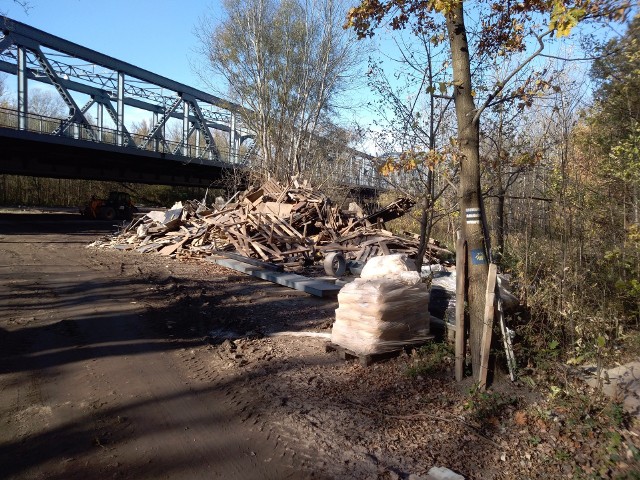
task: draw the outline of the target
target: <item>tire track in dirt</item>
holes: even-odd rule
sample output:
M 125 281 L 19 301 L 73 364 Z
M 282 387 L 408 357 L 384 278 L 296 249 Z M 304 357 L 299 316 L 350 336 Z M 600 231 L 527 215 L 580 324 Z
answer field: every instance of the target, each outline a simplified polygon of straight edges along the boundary
M 250 407 L 243 394 L 240 379 L 218 374 L 184 357 L 184 366 L 176 365 L 176 358 L 203 342 L 199 338 L 177 335 L 171 340 L 148 326 L 146 305 L 162 306 L 149 279 L 167 274 L 164 261 L 139 267 L 132 258 L 117 252 L 97 252 L 66 243 L 68 235 L 22 236 L 1 225 L 4 240 L 11 240 L 11 256 L 0 248 L 1 279 L 0 296 L 12 299 L 0 317 L 0 346 L 14 345 L 14 352 L 0 354 L 0 400 L 3 431 L 0 446 L 0 463 L 11 466 L 2 474 L 10 478 L 80 479 L 95 478 L 305 478 L 313 474 L 302 472 L 294 454 L 246 418 L 237 416 Z M 37 314 L 20 324 L 9 321 L 10 313 L 24 307 Z M 21 264 L 42 265 L 25 272 Z M 9 281 L 20 276 L 25 280 L 18 286 Z

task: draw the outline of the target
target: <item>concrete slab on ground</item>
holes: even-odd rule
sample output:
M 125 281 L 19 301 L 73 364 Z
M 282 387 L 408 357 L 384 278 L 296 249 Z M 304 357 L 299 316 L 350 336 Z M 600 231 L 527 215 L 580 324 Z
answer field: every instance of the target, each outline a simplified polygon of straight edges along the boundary
M 272 271 L 243 262 L 237 260 L 221 257 L 210 257 L 208 260 L 219 265 L 259 278 L 320 297 L 324 298 L 335 297 L 342 287 L 324 280 L 315 279 L 292 273 Z
M 625 410 L 634 415 L 640 417 L 640 359 L 627 363 L 627 364 L 604 370 L 601 374 L 602 388 L 604 393 L 612 399 L 622 401 Z M 585 374 L 585 380 L 591 387 L 597 387 L 599 383 L 595 365 L 583 367 Z

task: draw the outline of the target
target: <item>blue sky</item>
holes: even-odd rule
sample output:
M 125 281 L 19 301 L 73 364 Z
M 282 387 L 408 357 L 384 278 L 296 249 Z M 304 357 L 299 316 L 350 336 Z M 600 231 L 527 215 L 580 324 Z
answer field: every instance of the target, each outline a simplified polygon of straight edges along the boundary
M 0 12 L 11 18 L 65 39 L 196 88 L 203 88 L 193 70 L 190 63 L 205 62 L 204 58 L 195 52 L 198 45 L 194 32 L 199 19 L 206 14 L 216 14 L 220 9 L 218 0 L 27 0 L 30 6 L 27 12 L 11 0 L 0 0 Z
M 207 61 L 197 50 L 199 46 L 195 33 L 201 18 L 208 16 L 214 19 L 221 17 L 221 0 L 26 0 L 29 5 L 27 11 L 12 0 L 0 0 L 0 14 L 73 42 L 171 79 L 205 91 L 211 90 L 203 84 L 194 70 L 194 65 L 203 64 Z M 369 95 L 366 88 L 354 93 L 350 103 L 361 102 Z M 368 121 L 370 114 L 363 110 L 351 114 L 361 120 Z M 345 120 L 350 126 L 351 117 Z M 222 92 L 210 92 L 222 96 Z
M 26 11 L 12 0 L 0 0 L 0 12 L 14 19 L 118 59 L 135 65 L 171 79 L 204 90 L 209 90 L 199 80 L 191 65 L 205 64 L 206 59 L 197 53 L 198 43 L 194 32 L 202 16 L 220 17 L 220 0 L 26 0 L 30 8 Z M 363 84 L 360 90 L 351 94 L 351 104 L 360 105 L 371 98 L 371 94 Z M 354 118 L 366 125 L 376 116 L 361 106 L 351 113 Z M 391 43 L 384 43 L 382 31 L 375 37 L 385 45 L 385 50 L 390 51 Z M 363 57 L 369 52 L 362 45 Z M 392 65 L 387 62 L 384 67 L 393 69 Z M 573 68 L 585 66 L 574 64 Z

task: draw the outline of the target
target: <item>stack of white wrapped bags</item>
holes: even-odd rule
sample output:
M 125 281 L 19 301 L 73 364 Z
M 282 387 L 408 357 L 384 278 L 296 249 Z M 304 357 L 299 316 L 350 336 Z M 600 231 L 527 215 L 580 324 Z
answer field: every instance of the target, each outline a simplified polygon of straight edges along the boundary
M 421 281 L 420 274 L 416 271 L 414 263 L 404 253 L 371 258 L 364 267 L 360 277 L 342 288 L 338 295 L 339 307 L 336 311 L 336 319 L 333 326 L 331 339 L 332 343 L 351 351 L 359 355 L 378 354 L 392 351 L 430 339 L 429 287 Z

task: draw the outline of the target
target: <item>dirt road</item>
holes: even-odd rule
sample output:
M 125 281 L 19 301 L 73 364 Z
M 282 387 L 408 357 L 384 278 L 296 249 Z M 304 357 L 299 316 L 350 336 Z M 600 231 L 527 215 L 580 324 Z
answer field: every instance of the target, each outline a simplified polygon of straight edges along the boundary
M 205 478 L 246 479 L 322 477 L 310 465 L 318 463 L 303 445 L 293 449 L 257 421 L 246 421 L 246 395 L 242 395 L 242 371 L 207 368 L 201 355 L 213 320 L 221 332 L 246 332 L 256 320 L 247 305 L 261 300 L 259 283 L 213 266 L 196 266 L 150 255 L 140 262 L 140 254 L 84 248 L 89 243 L 110 229 L 109 225 L 82 220 L 73 215 L 1 215 L 0 220 L 0 461 L 2 478 L 30 479 L 155 478 Z M 262 297 L 264 307 L 254 313 L 263 329 L 279 329 L 284 318 L 270 317 L 269 312 L 283 310 L 277 304 L 282 298 Z M 301 296 L 298 309 L 310 308 L 309 299 Z M 231 363 L 242 362 L 241 353 L 233 353 Z
M 640 434 L 630 419 L 613 430 L 607 403 L 589 407 L 587 419 L 582 417 L 586 403 L 600 398 L 578 378 L 571 380 L 575 396 L 559 399 L 504 379 L 485 394 L 473 389 L 472 376 L 461 383 L 453 381 L 453 358 L 442 343 L 433 345 L 432 353 L 414 352 L 365 367 L 325 352 L 322 338 L 277 335 L 305 330 L 328 333 L 337 304 L 249 277 L 203 261 L 183 261 L 155 255 L 86 246 L 110 230 L 109 226 L 68 215 L 0 215 L 0 479 L 189 479 L 208 478 L 243 479 L 326 478 L 341 480 L 425 480 L 431 467 L 447 467 L 472 480 L 572 478 L 633 478 L 618 476 L 640 471 Z

